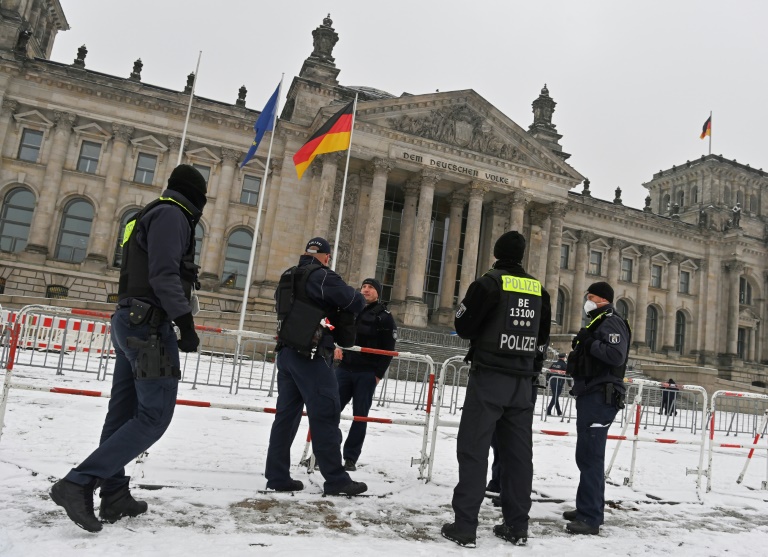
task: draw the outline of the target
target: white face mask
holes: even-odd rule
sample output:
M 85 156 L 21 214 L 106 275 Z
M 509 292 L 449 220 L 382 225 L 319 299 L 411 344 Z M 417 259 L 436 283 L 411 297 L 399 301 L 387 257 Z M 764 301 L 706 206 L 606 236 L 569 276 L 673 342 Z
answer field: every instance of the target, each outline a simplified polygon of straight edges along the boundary
M 594 301 L 588 300 L 584 302 L 584 310 L 587 314 L 592 311 L 598 308 L 597 304 Z

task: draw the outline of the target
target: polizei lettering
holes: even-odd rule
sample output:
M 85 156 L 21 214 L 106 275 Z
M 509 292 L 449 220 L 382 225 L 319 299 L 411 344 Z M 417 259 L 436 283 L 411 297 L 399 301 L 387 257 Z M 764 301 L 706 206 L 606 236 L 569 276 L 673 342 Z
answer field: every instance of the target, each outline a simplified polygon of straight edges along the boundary
M 536 349 L 536 336 L 532 336 L 518 335 L 502 333 L 500 336 L 499 348 L 502 350 L 516 352 L 533 353 Z

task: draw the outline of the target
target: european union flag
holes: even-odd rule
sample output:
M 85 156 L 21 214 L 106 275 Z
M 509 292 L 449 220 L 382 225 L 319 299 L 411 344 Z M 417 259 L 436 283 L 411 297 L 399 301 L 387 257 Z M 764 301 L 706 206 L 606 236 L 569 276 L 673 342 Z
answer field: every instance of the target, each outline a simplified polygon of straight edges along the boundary
M 273 129 L 277 105 L 278 94 L 280 89 L 280 85 L 278 85 L 273 94 L 269 99 L 254 125 L 254 129 L 256 133 L 254 140 L 250 148 L 241 164 L 241 168 L 254 156 L 265 132 Z

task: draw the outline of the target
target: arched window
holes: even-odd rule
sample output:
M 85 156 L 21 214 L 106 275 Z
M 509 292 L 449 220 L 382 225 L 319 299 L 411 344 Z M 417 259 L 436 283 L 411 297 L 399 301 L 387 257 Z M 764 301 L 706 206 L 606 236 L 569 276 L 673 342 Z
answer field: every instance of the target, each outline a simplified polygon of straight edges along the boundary
M 122 249 L 123 238 L 125 231 L 126 224 L 140 211 L 134 208 L 126 211 L 121 218 L 114 252 L 113 263 L 113 267 L 121 267 L 123 247 Z
M 195 256 L 194 260 L 195 264 L 199 265 L 200 261 L 202 245 L 204 234 L 204 228 L 202 223 L 198 222 L 195 229 Z
M 678 192 L 677 197 L 677 203 L 681 210 L 684 206 L 684 193 L 682 190 Z
M 743 204 L 744 199 L 743 198 L 743 192 L 739 190 L 739 191 L 736 192 L 736 202 L 739 203 Z
M 657 348 L 658 316 L 658 312 L 655 307 L 649 305 L 647 309 L 646 326 L 646 342 L 650 349 L 650 350 L 655 352 Z
M 757 196 L 753 194 L 753 195 L 750 196 L 749 211 L 756 214 L 758 211 L 758 205 Z
M 663 196 L 660 209 L 660 214 L 664 214 L 669 212 L 671 209 L 670 197 L 668 194 Z
M 729 205 L 730 205 L 731 201 L 731 192 L 729 187 L 725 185 L 723 192 L 723 196 L 724 204 Z
M 622 299 L 617 301 L 615 305 L 616 310 L 617 314 L 624 318 L 625 320 L 629 320 L 629 307 L 625 300 Z
M 697 186 L 693 186 L 691 189 L 691 203 L 693 204 L 697 204 L 698 202 L 698 190 Z
M 241 289 L 245 287 L 250 251 L 253 239 L 253 235 L 250 231 L 243 229 L 238 229 L 231 233 L 227 242 L 226 252 L 222 276 L 222 286 Z
M 35 203 L 35 196 L 31 191 L 25 188 L 14 188 L 5 196 L 0 214 L 0 250 L 8 252 L 18 252 L 23 250 L 26 246 L 29 234 Z
M 90 234 L 94 212 L 93 207 L 89 202 L 83 199 L 76 199 L 69 202 L 65 208 L 60 228 L 54 256 L 55 259 L 68 262 L 79 263 L 85 258 L 87 246 Z
M 685 314 L 681 311 L 677 311 L 675 318 L 675 326 L 674 349 L 677 353 L 683 354 L 685 345 L 686 323 L 686 319 Z
M 566 296 L 562 289 L 558 289 L 557 296 L 557 302 L 555 316 L 555 320 L 556 324 L 562 326 L 564 321 L 565 305 Z

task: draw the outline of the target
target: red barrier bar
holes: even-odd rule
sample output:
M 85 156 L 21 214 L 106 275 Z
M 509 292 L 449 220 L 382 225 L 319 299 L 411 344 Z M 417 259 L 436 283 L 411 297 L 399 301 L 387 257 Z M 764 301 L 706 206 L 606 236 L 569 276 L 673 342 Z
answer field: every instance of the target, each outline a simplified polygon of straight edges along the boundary
M 666 444 L 674 444 L 678 443 L 678 441 L 673 439 L 656 439 L 655 441 L 659 443 Z
M 211 403 L 203 401 L 198 401 L 183 399 L 176 399 L 176 405 L 188 406 L 201 407 L 211 407 Z
M 71 309 L 71 314 L 76 315 L 82 315 L 86 316 L 97 317 L 105 319 L 111 319 L 112 314 L 108 312 L 104 312 L 100 311 L 83 309 L 76 309 Z
M 639 432 L 641 415 L 641 404 L 638 402 L 636 405 L 636 412 L 635 421 L 634 436 L 638 436 Z
M 570 433 L 566 431 L 550 430 L 541 430 L 539 431 L 543 434 L 557 436 L 566 436 L 570 435 Z
M 76 389 L 57 387 L 50 388 L 50 392 L 55 393 L 66 394 L 70 394 L 82 396 L 96 397 L 100 397 L 105 396 L 99 391 L 92 391 L 88 390 Z
M 429 388 L 427 399 L 426 412 L 427 416 L 429 416 L 433 399 L 434 380 L 435 378 L 434 373 L 430 373 L 429 381 L 428 390 Z
M 10 347 L 8 361 L 6 367 L 8 371 L 12 371 L 15 360 L 17 349 L 18 339 L 20 334 L 21 326 L 19 323 L 15 323 L 11 337 L 10 342 Z
M 612 440 L 622 440 L 620 441 L 628 440 L 628 437 L 624 435 L 613 435 L 609 434 L 607 437 L 607 439 Z
M 400 352 L 378 349 L 363 347 L 361 347 L 359 352 L 380 355 L 391 356 L 395 357 L 400 355 Z
M 761 433 L 757 433 L 753 442 L 753 445 L 757 445 L 758 442 L 761 436 Z M 754 450 L 754 446 L 750 451 L 747 458 L 751 459 L 753 455 L 755 448 Z

